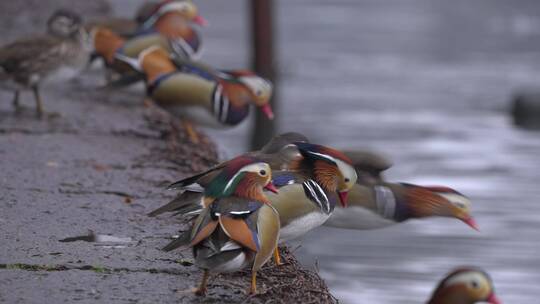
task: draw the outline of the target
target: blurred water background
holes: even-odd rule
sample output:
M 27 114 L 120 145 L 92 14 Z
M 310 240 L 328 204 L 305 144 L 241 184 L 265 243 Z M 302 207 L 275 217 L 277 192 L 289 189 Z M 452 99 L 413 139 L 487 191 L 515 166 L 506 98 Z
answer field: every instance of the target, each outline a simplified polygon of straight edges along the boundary
M 514 128 L 507 113 L 508 103 L 515 90 L 524 87 L 540 87 L 540 2 L 536 0 L 384 0 L 279 0 L 276 7 L 277 45 L 281 79 L 277 117 L 280 131 L 300 131 L 314 141 L 342 148 L 363 148 L 381 152 L 391 158 L 395 164 L 386 175 L 389 180 L 452 186 L 472 197 L 474 211 L 481 229 L 479 234 L 456 220 L 436 219 L 412 222 L 382 230 L 366 231 L 318 229 L 301 241 L 297 254 L 309 268 L 316 265 L 334 293 L 344 303 L 424 303 L 438 280 L 453 267 L 470 264 L 484 267 L 493 275 L 497 291 L 504 303 L 538 303 L 540 275 L 540 134 Z M 241 68 L 249 66 L 248 0 L 198 0 L 201 14 L 210 21 L 210 27 L 203 29 L 205 48 L 204 60 L 221 68 Z M 231 156 L 246 150 L 250 123 L 228 131 L 208 131 L 219 143 L 224 155 Z M 111 0 L 118 14 L 131 16 L 140 0 Z

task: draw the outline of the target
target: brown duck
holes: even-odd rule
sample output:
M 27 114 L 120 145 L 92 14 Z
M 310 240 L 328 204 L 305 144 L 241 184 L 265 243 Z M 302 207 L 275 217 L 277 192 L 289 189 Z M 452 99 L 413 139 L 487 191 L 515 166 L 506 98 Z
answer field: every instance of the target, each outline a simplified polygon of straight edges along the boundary
M 39 89 L 44 80 L 52 78 L 59 79 L 67 79 L 74 76 L 83 69 L 91 50 L 87 44 L 87 35 L 82 26 L 80 16 L 70 11 L 64 10 L 57 10 L 49 19 L 47 25 L 48 30 L 47 34 L 21 39 L 13 42 L 0 48 L 0 82 L 3 87 L 14 91 L 13 106 L 19 110 L 19 90 L 32 89 L 36 103 L 36 111 L 39 117 L 43 112 L 43 107 Z

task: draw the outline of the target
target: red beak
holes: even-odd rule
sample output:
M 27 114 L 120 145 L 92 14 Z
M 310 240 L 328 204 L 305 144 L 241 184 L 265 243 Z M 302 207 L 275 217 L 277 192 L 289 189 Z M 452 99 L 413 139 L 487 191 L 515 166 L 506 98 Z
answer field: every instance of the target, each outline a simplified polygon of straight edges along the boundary
M 476 222 L 474 219 L 475 218 L 470 217 L 469 218 L 462 220 L 462 221 L 472 228 L 478 231 L 480 231 Z
M 342 192 L 338 192 L 338 197 L 339 195 L 340 202 L 343 208 L 346 208 L 348 205 L 348 191 L 340 191 Z
M 272 192 L 277 194 L 279 192 L 278 190 L 272 182 L 270 182 L 263 188 L 265 189 Z
M 193 22 L 201 26 L 204 26 L 202 27 L 208 26 L 209 23 L 208 22 L 206 19 L 199 15 L 197 15 L 193 20 Z
M 260 107 L 262 111 L 266 116 L 269 120 L 273 120 L 274 118 L 274 114 L 270 105 L 271 104 L 266 104 Z
M 488 303 L 495 304 L 502 304 L 502 302 L 496 297 L 494 293 L 492 293 L 488 296 L 487 301 Z

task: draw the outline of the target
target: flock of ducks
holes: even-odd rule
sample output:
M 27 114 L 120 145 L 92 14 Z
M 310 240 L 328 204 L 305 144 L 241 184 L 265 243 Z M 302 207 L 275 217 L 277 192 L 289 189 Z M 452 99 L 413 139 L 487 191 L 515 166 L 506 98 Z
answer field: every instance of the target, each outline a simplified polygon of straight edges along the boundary
M 252 267 L 251 293 L 257 293 L 256 272 L 273 257 L 277 268 L 284 263 L 278 252 L 278 244 L 297 238 L 322 225 L 355 230 L 375 229 L 398 224 L 408 220 L 435 216 L 455 218 L 477 230 L 477 225 L 470 213 L 470 200 L 452 188 L 387 182 L 381 174 L 392 165 L 388 160 L 374 153 L 343 151 L 311 142 L 302 134 L 290 132 L 276 136 L 260 150 L 246 153 L 224 162 L 205 171 L 172 184 L 169 188 L 181 191 L 174 200 L 151 212 L 149 217 L 167 213 L 192 217 L 192 227 L 163 248 L 167 251 L 192 248 L 196 265 L 204 271 L 202 281 L 194 291 L 198 295 L 205 295 L 210 273 L 230 272 Z M 16 111 L 20 110 L 19 100 L 20 90 L 29 89 L 34 93 L 37 116 L 44 112 L 38 86 L 47 78 L 66 76 L 64 70 L 81 71 L 93 60 L 102 58 L 106 71 L 105 80 L 113 87 L 145 81 L 147 98 L 181 119 L 193 143 L 198 141 L 198 135 L 192 124 L 220 127 L 236 125 L 248 117 L 250 105 L 258 106 L 270 120 L 274 115 L 268 103 L 273 89 L 270 82 L 247 70 L 222 71 L 200 62 L 202 41 L 198 26 L 207 24 L 191 1 L 167 0 L 147 3 L 138 10 L 135 20 L 111 19 L 83 23 L 79 15 L 67 10 L 58 10 L 49 18 L 46 34 L 16 41 L 0 49 L 0 80 L 3 87 L 14 91 L 13 105 Z M 501 303 L 496 297 L 490 276 L 480 268 L 468 267 L 457 269 L 446 276 L 436 288 L 428 303 L 437 304 Z

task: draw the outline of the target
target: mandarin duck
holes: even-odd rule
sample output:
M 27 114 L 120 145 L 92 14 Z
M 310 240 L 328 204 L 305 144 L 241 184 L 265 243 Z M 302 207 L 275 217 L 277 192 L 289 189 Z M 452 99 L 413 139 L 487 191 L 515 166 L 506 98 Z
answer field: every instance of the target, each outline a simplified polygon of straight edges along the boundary
M 342 207 L 348 206 L 348 193 L 356 183 L 357 176 L 350 159 L 338 150 L 316 144 L 295 142 L 294 144 L 299 150 L 303 158 L 300 162 L 296 162 L 296 166 L 287 171 L 274 171 L 273 183 L 279 190 L 279 194 L 269 194 L 268 197 L 272 204 L 279 214 L 281 224 L 280 243 L 295 239 L 320 226 L 332 216 L 338 200 Z M 277 246 L 274 253 L 275 264 L 282 265 Z
M 125 38 L 130 38 L 134 36 L 142 29 L 151 27 L 155 19 L 151 19 L 162 7 L 171 2 L 184 3 L 188 3 L 187 5 L 179 4 L 174 4 L 182 10 L 186 11 L 188 18 L 194 23 L 205 27 L 208 23 L 204 18 L 197 14 L 197 7 L 188 0 L 164 0 L 162 1 L 147 1 L 141 4 L 136 11 L 134 18 L 116 17 L 103 17 L 91 20 L 85 24 L 85 28 L 89 31 L 93 28 L 98 27 L 105 27 Z M 196 15 L 193 17 L 189 17 L 192 15 Z
M 268 119 L 273 119 L 274 115 L 269 102 L 272 92 L 272 84 L 267 80 L 249 71 L 242 70 L 226 71 L 219 71 L 201 63 L 181 60 L 173 61 L 166 51 L 158 47 L 151 47 L 141 53 L 137 61 L 124 57 L 122 60 L 145 74 L 147 89 L 147 95 L 158 105 L 176 116 L 180 117 L 189 135 L 192 142 L 198 142 L 198 136 L 190 122 L 196 122 L 202 125 L 218 128 L 237 125 L 248 116 L 250 105 L 255 105 L 261 109 Z
M 197 7 L 189 1 L 163 1 L 141 25 L 137 33 L 129 39 L 124 38 L 105 25 L 99 25 L 92 28 L 92 34 L 94 49 L 94 57 L 102 57 L 105 62 L 108 81 L 111 82 L 110 72 L 112 70 L 122 75 L 127 73 L 130 77 L 120 78 L 125 83 L 117 82 L 117 84 L 127 85 L 139 80 L 136 75 L 128 74 L 133 71 L 126 67 L 125 63 L 116 61 L 116 56 L 124 56 L 135 58 L 144 50 L 151 46 L 160 46 L 175 56 L 180 58 L 195 59 L 199 58 L 202 50 L 200 34 L 189 22 L 197 22 L 201 24 L 204 19 L 197 14 Z
M 327 222 L 323 225 L 331 227 L 362 230 L 382 228 L 412 219 L 436 216 L 457 218 L 478 231 L 477 225 L 471 214 L 471 202 L 466 196 L 451 188 L 440 186 L 422 186 L 405 183 L 390 183 L 383 180 L 381 172 L 390 167 L 391 163 L 382 157 L 370 152 L 347 153 L 354 163 L 359 178 L 357 183 L 350 192 L 349 206 L 346 208 L 338 207 Z
M 489 275 L 484 271 L 475 267 L 466 267 L 462 268 L 458 268 L 447 275 L 439 284 L 427 304 L 471 304 L 483 302 L 494 304 L 501 304 L 502 302 L 496 297 L 493 284 Z
M 270 151 L 275 151 L 278 146 L 285 144 L 281 149 L 271 154 L 258 153 L 258 157 L 266 157 L 271 164 L 282 169 L 274 172 L 273 182 L 280 191 L 279 195 L 267 194 L 273 207 L 278 211 L 281 223 L 281 231 L 280 242 L 284 242 L 301 236 L 324 223 L 332 213 L 337 201 L 346 206 L 347 200 L 347 193 L 356 183 L 356 173 L 347 157 L 338 151 L 324 146 L 300 142 L 286 144 L 286 139 L 282 137 L 274 140 L 274 145 L 269 144 L 264 148 Z M 200 204 L 202 196 L 201 192 L 208 188 L 208 184 L 205 180 L 221 172 L 223 165 L 219 165 L 205 172 L 182 180 L 171 185 L 170 189 L 181 189 L 185 191 L 173 201 L 148 214 L 154 216 L 166 212 L 175 212 L 179 214 L 191 214 L 198 213 L 204 206 Z M 275 255 L 276 263 L 282 264 L 276 247 Z
M 222 168 L 221 172 L 212 179 L 205 190 L 202 199 L 204 209 L 193 224 L 192 229 L 163 248 L 166 252 L 179 248 L 193 248 L 193 255 L 197 266 L 203 269 L 204 273 L 200 286 L 194 290 L 197 295 L 205 295 L 207 288 L 207 283 L 210 272 L 232 272 L 240 270 L 246 267 L 251 267 L 252 275 L 250 294 L 257 294 L 256 273 L 271 257 L 278 240 L 280 227 L 279 216 L 270 203 L 262 189 L 276 191 L 271 182 L 271 169 L 269 165 L 255 158 L 247 156 L 241 156 L 227 162 L 226 166 Z
M 172 189 L 183 190 L 174 200 L 159 208 L 148 213 L 148 216 L 153 217 L 164 213 L 173 212 L 181 214 L 188 214 L 192 212 L 197 212 L 201 208 L 200 204 L 201 197 L 204 190 L 215 177 L 220 174 L 223 169 L 227 165 L 228 161 L 210 168 L 203 172 L 174 183 L 167 188 Z M 278 170 L 289 170 L 298 167 L 298 163 L 302 157 L 297 147 L 291 144 L 294 142 L 307 142 L 307 138 L 300 133 L 289 132 L 273 137 L 261 150 L 244 153 L 243 156 L 256 158 L 268 163 L 273 171 Z
M 17 111 L 19 107 L 19 90 L 32 89 L 35 98 L 37 115 L 41 116 L 43 112 L 42 102 L 39 91 L 39 86 L 47 78 L 64 79 L 72 78 L 82 70 L 90 53 L 90 48 L 87 40 L 88 36 L 82 27 L 81 18 L 78 14 L 67 10 L 58 10 L 48 19 L 47 26 L 48 30 L 47 34 L 21 39 L 13 42 L 0 48 L 0 81 L 3 87 L 14 91 L 13 104 Z

